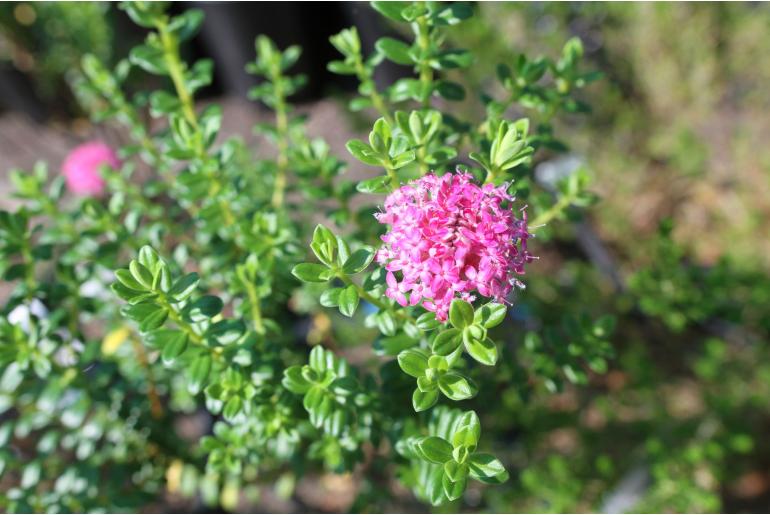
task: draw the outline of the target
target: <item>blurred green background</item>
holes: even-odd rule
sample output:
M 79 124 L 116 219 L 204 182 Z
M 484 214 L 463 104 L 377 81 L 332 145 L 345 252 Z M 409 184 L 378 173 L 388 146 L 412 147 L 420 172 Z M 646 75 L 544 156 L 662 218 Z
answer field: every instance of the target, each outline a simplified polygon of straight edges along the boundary
M 585 222 L 568 231 L 588 230 L 596 240 L 594 260 L 562 266 L 560 255 L 574 252 L 574 234 L 555 234 L 560 253 L 542 255 L 538 273 L 530 276 L 527 294 L 573 311 L 587 304 L 621 314 L 614 342 L 617 358 L 606 375 L 591 377 L 588 385 L 526 401 L 510 391 L 502 393 L 503 408 L 487 430 L 515 442 L 515 456 L 528 467 L 511 485 L 488 493 L 495 511 L 632 511 L 651 512 L 766 511 L 770 506 L 770 370 L 768 339 L 770 332 L 770 122 L 770 5 L 759 3 L 477 3 L 478 16 L 451 32 L 454 45 L 473 50 L 477 64 L 457 77 L 470 91 L 497 88 L 493 70 L 497 62 L 513 62 L 518 53 L 556 55 L 569 36 L 582 37 L 589 69 L 601 70 L 605 78 L 583 92 L 594 112 L 559 120 L 559 130 L 573 145 L 572 154 L 593 173 L 593 189 L 602 197 Z M 9 3 L 0 4 L 0 85 L 6 117 L 20 110 L 44 124 L 78 130 L 85 122 L 71 89 L 80 55 L 87 51 L 113 63 L 136 40 L 119 11 L 102 3 Z M 299 44 L 326 45 L 326 36 L 364 15 L 365 4 L 350 4 L 329 25 Z M 309 111 L 323 97 L 337 97 L 348 85 L 310 74 L 320 86 L 306 101 Z M 220 75 L 209 96 L 226 97 L 238 91 L 234 76 Z M 212 41 L 197 41 L 188 52 L 212 53 Z M 482 109 L 477 98 L 470 97 L 459 109 Z M 511 427 L 527 427 L 527 432 L 507 434 Z M 368 27 L 369 31 L 389 31 L 390 27 Z M 242 39 L 253 40 L 256 33 L 245 32 Z M 350 125 L 340 114 L 339 125 Z M 8 169 L 0 155 L 0 170 Z

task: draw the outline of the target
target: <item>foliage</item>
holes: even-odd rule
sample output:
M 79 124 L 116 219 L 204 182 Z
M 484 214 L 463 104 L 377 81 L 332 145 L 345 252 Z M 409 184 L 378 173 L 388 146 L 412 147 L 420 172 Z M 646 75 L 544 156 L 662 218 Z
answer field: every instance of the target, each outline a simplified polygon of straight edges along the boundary
M 249 96 L 272 110 L 275 120 L 254 128 L 274 146 L 274 157 L 254 154 L 241 138 L 221 136 L 222 110 L 216 104 L 200 109 L 194 94 L 212 81 L 212 61 L 183 62 L 179 51 L 205 21 L 198 9 L 171 16 L 163 3 L 130 2 L 120 7 L 148 36 L 112 68 L 94 54 L 82 58 L 79 97 L 97 121 L 121 124 L 130 136 L 119 169 L 101 168 L 108 189 L 103 197 L 66 196 L 63 177 L 50 175 L 44 165 L 11 174 L 20 209 L 0 212 L 0 274 L 13 290 L 0 314 L 0 474 L 6 487 L 0 505 L 7 511 L 138 511 L 173 494 L 234 512 L 259 488 L 298 498 L 297 482 L 331 473 L 356 478 L 354 511 L 385 511 L 406 486 L 417 500 L 447 510 L 594 511 L 603 507 L 623 476 L 641 469 L 650 485 L 628 510 L 714 511 L 721 508 L 720 486 L 747 472 L 745 456 L 768 451 L 754 431 L 766 419 L 768 303 L 767 275 L 744 270 L 726 257 L 710 268 L 694 264 L 667 222 L 643 246 L 649 257 L 624 275 L 610 269 L 585 249 L 597 239 L 585 233 L 597 195 L 588 190 L 592 174 L 584 167 L 545 181 L 536 170 L 568 150 L 569 126 L 590 112 L 588 86 L 602 76 L 585 63 L 582 40 L 570 37 L 553 58 L 503 52 L 501 63 L 489 62 L 489 53 L 456 48 L 478 28 L 477 7 L 464 3 L 372 2 L 372 7 L 404 37 L 382 37 L 368 54 L 354 26 L 330 38 L 340 55 L 328 69 L 358 79 L 358 89 L 347 108 L 374 118 L 367 138 L 347 141 L 349 156 L 371 169 L 371 177 L 356 182 L 344 176 L 347 164 L 322 138 L 313 138 L 290 102 L 306 81 L 291 71 L 302 53 L 295 45 L 282 50 L 263 35 L 255 40 L 255 60 L 245 68 L 262 79 Z M 479 184 L 502 188 L 515 199 L 506 208 L 527 207 L 531 252 L 544 258 L 527 266 L 526 290 L 517 289 L 505 303 L 480 296 L 453 299 L 445 322 L 427 305 L 392 300 L 387 269 L 377 257 L 385 227 L 371 214 L 388 194 L 433 172 L 441 174 L 467 170 Z M 413 72 L 384 87 L 373 79 L 385 59 Z M 155 75 L 165 88 L 128 94 L 125 81 L 140 73 Z M 191 435 L 178 428 L 196 417 L 206 426 Z
M 52 104 L 54 100 L 59 100 L 57 110 L 62 112 L 77 108 L 74 104 L 62 110 L 62 100 L 72 100 L 71 86 L 76 77 L 76 71 L 81 57 L 88 53 L 95 54 L 102 60 L 110 60 L 113 50 L 113 26 L 108 5 L 98 2 L 77 3 L 73 2 L 5 2 L 0 7 L 0 38 L 3 43 L 0 60 L 10 62 L 18 70 L 28 75 L 38 96 Z

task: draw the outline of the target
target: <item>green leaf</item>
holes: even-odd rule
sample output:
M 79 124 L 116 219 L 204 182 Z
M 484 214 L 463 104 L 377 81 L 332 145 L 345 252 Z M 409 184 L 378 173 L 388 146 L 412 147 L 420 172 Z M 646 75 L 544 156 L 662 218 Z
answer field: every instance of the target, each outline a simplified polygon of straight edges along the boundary
M 469 467 L 467 463 L 459 463 L 453 460 L 449 460 L 444 465 L 444 471 L 446 475 L 451 481 L 456 482 L 461 481 L 468 477 Z
M 410 65 L 414 64 L 414 61 L 410 55 L 410 46 L 403 42 L 389 37 L 384 37 L 377 40 L 374 47 L 383 54 L 390 60 L 401 65 Z
M 324 291 L 321 295 L 319 301 L 322 306 L 327 307 L 337 307 L 339 304 L 339 297 L 344 288 L 331 288 Z
M 373 249 L 369 247 L 365 247 L 357 250 L 346 260 L 343 266 L 343 271 L 347 274 L 353 274 L 358 273 L 366 269 L 374 258 L 375 253 Z
M 21 476 L 20 487 L 23 489 L 30 489 L 37 486 L 40 479 L 41 471 L 41 465 L 39 461 L 34 461 L 25 466 Z
M 164 342 L 162 342 L 161 358 L 165 365 L 169 366 L 173 364 L 178 357 L 186 350 L 188 342 L 188 338 L 187 334 L 181 331 L 171 331 L 166 337 Z
M 189 377 L 188 390 L 191 394 L 195 395 L 201 391 L 205 387 L 212 365 L 212 360 L 209 354 L 202 354 L 193 360 L 188 369 Z
M 161 261 L 157 253 L 151 246 L 145 245 L 140 250 L 138 255 L 138 259 L 139 263 L 149 270 L 153 272 Z
M 212 83 L 213 73 L 213 60 L 209 59 L 200 59 L 195 62 L 187 74 L 187 88 L 193 93 L 201 88 L 209 85 Z
M 293 393 L 298 394 L 305 394 L 310 388 L 312 386 L 310 382 L 305 379 L 302 374 L 302 366 L 296 365 L 284 370 L 284 376 L 282 382 L 284 387 Z
M 501 484 L 508 480 L 509 475 L 500 461 L 491 454 L 483 453 L 475 453 L 470 456 L 469 465 L 470 477 L 487 484 Z
M 491 328 L 497 326 L 504 320 L 506 312 L 506 306 L 498 303 L 487 303 L 475 311 L 474 318 L 474 323 L 481 324 L 487 328 Z
M 393 102 L 399 102 L 410 99 L 417 101 L 420 101 L 420 92 L 422 88 L 422 83 L 416 79 L 406 78 L 397 80 L 388 90 L 389 99 Z
M 243 408 L 243 399 L 239 396 L 232 396 L 226 403 L 223 410 L 222 414 L 226 420 L 232 422 L 241 412 Z
M 199 282 L 199 277 L 197 273 L 193 272 L 182 277 L 175 281 L 169 291 L 169 295 L 177 301 L 182 301 L 188 298 L 195 290 Z
M 143 320 L 140 324 L 140 331 L 144 333 L 157 329 L 163 325 L 166 320 L 168 316 L 168 310 L 164 308 L 159 308 L 161 309 L 156 309 Z
M 491 164 L 486 157 L 479 153 L 475 152 L 471 152 L 468 156 L 471 160 L 475 161 L 481 165 L 485 170 L 489 171 L 491 168 Z
M 221 127 L 223 113 L 222 109 L 219 105 L 213 104 L 206 107 L 199 117 L 199 123 L 202 132 L 205 145 L 208 147 L 213 143 L 217 136 Z
M 463 338 L 462 332 L 459 329 L 451 328 L 439 333 L 435 338 L 432 345 L 432 348 L 435 353 L 441 356 L 446 356 L 452 353 L 462 344 Z
M 122 285 L 131 292 L 133 292 L 135 296 L 147 290 L 146 288 L 135 279 L 130 271 L 126 269 L 120 269 L 115 271 L 115 275 L 120 284 Z M 115 292 L 118 293 L 123 299 L 123 296 L 119 292 Z
M 193 322 L 201 322 L 209 319 L 220 313 L 223 308 L 223 302 L 219 297 L 211 295 L 205 295 L 185 307 L 184 311 L 186 318 Z
M 337 256 L 337 261 L 339 265 L 344 265 L 350 257 L 350 250 L 348 245 L 341 236 L 336 236 Z
M 437 355 L 431 355 L 428 360 L 428 367 L 441 371 L 445 371 L 449 368 L 447 359 L 445 357 Z
M 171 286 L 171 276 L 167 266 L 165 263 L 161 263 L 156 269 L 153 279 L 153 290 L 159 290 L 164 292 L 168 292 Z
M 325 266 L 314 263 L 300 263 L 293 268 L 291 273 L 300 280 L 306 282 L 325 282 L 329 280 L 330 276 L 330 271 Z
M 571 63 L 573 63 L 580 59 L 583 55 L 583 47 L 581 39 L 577 37 L 573 37 L 566 42 L 564 46 L 562 51 L 564 59 Z
M 119 282 L 110 284 L 110 288 L 117 296 L 126 301 L 130 302 L 134 302 L 137 298 L 146 296 L 151 294 L 143 292 L 134 290 L 125 286 L 125 285 Z M 125 271 L 130 278 L 131 274 L 127 270 Z
M 434 375 L 430 379 L 426 376 L 422 376 L 417 378 L 417 385 L 418 389 L 422 392 L 433 392 L 438 390 L 437 382 Z
M 281 70 L 287 70 L 293 66 L 297 62 L 300 57 L 302 53 L 302 48 L 296 45 L 292 45 L 284 50 L 281 56 Z
M 389 123 L 382 117 L 377 119 L 374 123 L 372 131 L 369 134 L 369 142 L 372 149 L 376 151 L 382 156 L 387 155 L 391 145 L 392 139 L 392 131 Z
M 327 69 L 331 72 L 336 74 L 345 75 L 356 75 L 356 69 L 354 65 L 343 61 L 331 61 L 327 63 Z M 360 106 L 360 103 L 355 105 L 351 103 L 350 108 L 352 111 L 361 110 L 355 108 Z M 369 107 L 368 103 L 365 107 L 361 105 L 361 108 Z
M 129 264 L 129 270 L 134 279 L 139 283 L 146 289 L 152 289 L 154 278 L 152 272 L 145 267 L 136 260 L 132 260 Z
M 166 8 L 163 4 L 154 2 L 128 2 L 120 4 L 120 8 L 126 12 L 134 23 L 146 28 L 153 28 L 158 17 L 162 16 L 163 12 Z
M 205 334 L 206 338 L 210 340 L 210 343 L 221 345 L 229 345 L 238 341 L 245 331 L 246 327 L 243 320 L 224 319 L 212 324 L 208 327 Z
M 432 471 L 427 479 L 427 483 L 425 487 L 427 496 L 430 502 L 434 506 L 438 506 L 446 502 L 447 498 L 444 492 L 443 481 L 445 475 L 443 467 L 435 467 L 435 470 Z
M 458 49 L 454 49 L 450 50 L 447 50 L 438 55 L 437 60 L 439 67 L 443 69 L 462 68 L 469 67 L 473 62 L 473 55 L 470 51 Z
M 442 485 L 446 496 L 452 501 L 461 498 L 466 488 L 467 482 L 467 475 L 461 476 L 457 482 L 451 480 L 446 473 L 445 473 L 442 479 Z
M 180 108 L 181 103 L 177 97 L 166 91 L 162 90 L 156 90 L 150 96 L 150 112 L 151 116 L 156 117 L 164 116 L 176 111 Z
M 474 397 L 479 390 L 473 381 L 455 372 L 447 372 L 439 377 L 439 387 L 442 393 L 449 398 L 456 401 L 463 400 Z
M 404 350 L 414 347 L 418 340 L 407 334 L 403 333 L 400 333 L 394 336 L 390 336 L 379 338 L 374 344 L 375 353 L 379 355 L 384 355 L 395 356 Z
M 330 417 L 327 418 L 324 423 L 324 431 L 336 437 L 340 436 L 344 428 L 347 417 L 346 412 L 341 410 L 335 410 Z
M 452 326 L 458 329 L 462 330 L 473 322 L 474 316 L 474 311 L 471 304 L 461 299 L 454 299 L 450 305 L 449 316 L 449 320 Z
M 375 316 L 375 322 L 378 328 L 384 335 L 391 336 L 395 335 L 398 328 L 397 323 L 394 316 L 388 311 L 379 311 Z
M 348 317 L 352 317 L 358 307 L 359 301 L 359 296 L 355 285 L 348 285 L 340 294 L 338 298 L 339 309 L 342 314 Z
M 440 80 L 435 87 L 436 91 L 439 95 L 447 100 L 454 101 L 463 101 L 466 95 L 464 89 L 460 84 L 445 80 Z
M 501 170 L 507 170 L 529 160 L 535 148 L 527 145 L 527 135 L 529 128 L 529 122 L 527 118 L 518 120 L 514 123 L 502 122 L 499 124 L 496 136 L 490 148 L 490 158 L 493 165 Z
M 379 176 L 373 178 L 361 181 L 356 185 L 356 190 L 362 193 L 373 194 L 390 193 L 390 178 L 387 176 Z
M 455 448 L 462 446 L 474 451 L 480 437 L 481 427 L 478 417 L 474 411 L 465 412 L 458 424 L 452 438 L 452 444 Z
M 161 309 L 160 307 L 153 302 L 142 302 L 131 305 L 125 306 L 121 309 L 121 314 L 141 324 L 145 319 L 157 311 Z
M 5 369 L 0 380 L 0 391 L 7 393 L 11 393 L 15 391 L 24 379 L 24 374 L 18 362 L 10 362 Z
M 303 399 L 303 405 L 308 412 L 316 411 L 321 408 L 322 403 L 325 397 L 325 392 L 323 387 L 315 385 L 308 390 Z
M 442 323 L 435 318 L 435 313 L 431 312 L 426 312 L 419 316 L 416 321 L 416 324 L 419 329 L 423 331 L 430 331 L 442 325 Z
M 411 2 L 399 1 L 372 1 L 371 6 L 382 15 L 395 21 L 407 21 L 401 13 L 407 8 L 411 6 Z
M 188 9 L 178 16 L 174 17 L 169 24 L 168 28 L 175 33 L 180 41 L 186 41 L 197 33 L 204 20 L 204 14 L 202 10 L 198 9 Z
M 345 376 L 335 379 L 329 386 L 329 390 L 336 395 L 345 397 L 349 397 L 359 390 L 358 382 L 352 376 Z
M 317 345 L 311 350 L 309 358 L 309 366 L 314 370 L 320 373 L 323 373 L 327 371 L 336 371 L 338 361 L 332 352 L 324 349 L 322 346 Z
M 353 157 L 367 165 L 374 166 L 380 166 L 382 163 L 382 159 L 379 153 L 377 152 L 371 147 L 365 143 L 359 140 L 351 140 L 346 143 L 346 148 Z
M 487 329 L 481 325 L 474 323 L 465 328 L 462 333 L 463 341 L 473 340 L 471 339 L 480 340 L 486 338 L 487 334 Z
M 593 325 L 593 329 L 592 331 L 595 336 L 599 338 L 607 338 L 614 332 L 616 323 L 616 318 L 611 315 L 602 315 Z
M 461 463 L 465 463 L 469 455 L 469 451 L 467 447 L 463 446 L 458 446 L 453 448 L 453 458 L 456 462 Z
M 414 390 L 412 401 L 414 410 L 417 412 L 425 411 L 435 405 L 437 401 L 439 393 L 437 389 L 429 392 L 423 392 L 418 388 Z
M 496 363 L 498 355 L 497 348 L 494 342 L 489 338 L 485 338 L 480 340 L 476 339 L 465 339 L 465 348 L 469 355 L 479 362 L 489 366 L 494 366 Z
M 146 44 L 134 47 L 129 54 L 129 59 L 131 63 L 136 65 L 150 73 L 160 75 L 166 75 L 168 72 L 163 52 L 161 49 Z
M 174 339 L 181 331 L 174 329 L 158 329 L 145 335 L 144 336 L 144 340 L 148 347 L 155 349 L 161 349 L 168 343 Z
M 399 353 L 397 359 L 400 367 L 405 373 L 413 377 L 417 378 L 422 376 L 428 366 L 428 358 L 423 352 L 416 349 L 409 349 Z
M 435 13 L 435 20 L 437 24 L 455 25 L 473 16 L 473 9 L 468 2 L 453 2 L 446 4 L 439 4 L 447 6 Z
M 338 240 L 330 229 L 319 223 L 314 230 L 313 234 L 313 238 L 310 246 L 317 258 L 327 265 L 333 264 L 334 260 L 334 254 L 338 246 Z
M 412 162 L 416 160 L 416 153 L 411 150 L 399 154 L 391 159 L 390 162 L 393 169 L 399 169 L 407 165 Z
M 442 438 L 435 436 L 428 436 L 420 439 L 417 443 L 416 447 L 420 457 L 429 462 L 442 465 L 452 459 L 452 452 L 453 448 L 450 443 Z
M 355 26 L 348 29 L 344 29 L 339 33 L 330 37 L 330 41 L 335 48 L 341 53 L 346 56 L 357 56 L 360 52 L 361 48 L 360 39 L 356 28 Z

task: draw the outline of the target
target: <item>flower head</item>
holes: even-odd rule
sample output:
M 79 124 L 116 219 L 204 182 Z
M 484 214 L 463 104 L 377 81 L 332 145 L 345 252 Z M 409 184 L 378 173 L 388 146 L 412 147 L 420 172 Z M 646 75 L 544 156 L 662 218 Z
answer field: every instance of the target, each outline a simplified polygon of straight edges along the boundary
M 101 176 L 99 170 L 102 165 L 107 165 L 113 168 L 118 168 L 121 164 L 113 148 L 100 141 L 92 141 L 78 146 L 69 153 L 61 167 L 69 190 L 78 195 L 89 196 L 99 196 L 104 193 L 105 181 Z
M 387 284 L 386 295 L 403 306 L 421 303 L 425 309 L 435 312 L 438 320 L 446 320 L 452 299 L 459 298 L 472 302 L 476 293 L 503 303 L 514 285 L 522 285 L 516 276 L 524 274 L 524 265 L 534 259 L 527 251 L 528 234 L 526 211 L 518 219 L 509 204 L 514 200 L 506 191 L 506 186 L 477 185 L 469 173 L 458 172 L 438 176 L 431 174 L 409 183 L 390 194 L 385 201 L 384 211 L 375 215 L 379 222 L 391 226 L 382 239 L 384 244 L 377 253 L 377 261 L 385 267 Z

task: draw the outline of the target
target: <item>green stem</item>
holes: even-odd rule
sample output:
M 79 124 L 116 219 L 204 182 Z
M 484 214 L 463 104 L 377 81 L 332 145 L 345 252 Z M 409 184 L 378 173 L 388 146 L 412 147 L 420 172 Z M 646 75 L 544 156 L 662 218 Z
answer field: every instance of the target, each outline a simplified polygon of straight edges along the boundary
M 393 126 L 393 120 L 383 98 L 379 93 L 376 88 L 373 75 L 364 65 L 361 54 L 360 53 L 355 56 L 355 67 L 357 77 L 362 84 L 370 83 L 368 98 L 370 99 L 374 108 L 386 121 L 389 125 Z
M 147 378 L 148 388 L 148 398 L 150 405 L 151 416 L 157 420 L 163 417 L 163 409 L 156 389 L 154 377 L 147 355 L 140 341 L 133 332 L 130 336 L 130 340 L 137 356 L 137 360 L 144 370 Z
M 492 169 L 487 169 L 487 174 L 485 178 L 484 184 L 491 183 L 494 181 L 498 174 L 498 170 Z
M 433 71 L 427 58 L 428 53 L 430 49 L 430 38 L 428 20 L 426 16 L 422 16 L 417 19 L 417 44 L 421 51 L 421 60 L 419 64 L 419 77 L 422 87 L 422 108 L 430 108 L 430 101 L 433 78 Z
M 389 113 L 384 101 L 380 94 L 378 93 L 373 84 L 371 94 L 369 95 L 372 102 L 375 108 L 383 117 L 389 125 L 393 125 L 393 120 Z
M 273 66 L 271 76 L 275 91 L 275 107 L 277 139 L 276 143 L 278 152 L 277 163 L 277 173 L 275 178 L 274 187 L 272 198 L 272 204 L 274 208 L 279 209 L 283 206 L 287 181 L 287 173 L 289 164 L 288 153 L 289 143 L 287 106 L 286 102 L 285 93 L 283 89 L 283 80 L 279 66 Z
M 198 128 L 198 122 L 194 107 L 193 98 L 186 86 L 184 76 L 184 67 L 179 56 L 179 51 L 178 40 L 173 36 L 169 30 L 165 17 L 157 19 L 156 26 L 160 37 L 164 52 L 164 57 L 168 67 L 169 74 L 179 97 L 182 107 L 183 113 L 190 124 L 197 130 Z
M 169 317 L 181 330 L 187 334 L 189 339 L 195 343 L 200 345 L 204 345 L 203 337 L 197 333 L 191 325 L 184 320 L 177 310 L 166 297 L 164 293 L 160 293 L 157 300 L 159 304 L 167 310 Z
M 31 243 L 29 239 L 25 238 L 21 251 L 22 257 L 25 264 L 24 282 L 27 290 L 26 295 L 27 300 L 32 300 L 36 289 L 35 270 L 35 262 L 33 257 Z
M 193 97 L 186 85 L 184 73 L 184 66 L 180 58 L 178 41 L 168 29 L 168 25 L 165 18 L 161 18 L 156 23 L 156 28 L 160 37 L 164 52 L 164 56 L 171 79 L 182 106 L 182 111 L 185 117 L 195 130 L 194 150 L 198 159 L 203 163 L 209 159 L 204 146 L 203 139 L 195 109 Z M 226 201 L 218 198 L 218 203 L 225 219 L 225 223 L 230 227 L 237 221 Z M 224 187 L 215 170 L 209 175 L 212 182 L 209 193 L 211 197 L 216 196 Z
M 546 211 L 537 216 L 528 226 L 534 228 L 544 225 L 548 223 L 566 209 L 571 204 L 573 199 L 571 196 L 565 195 L 560 198 L 557 202 Z
M 394 168 L 389 165 L 384 166 L 384 167 L 389 178 L 390 178 L 392 191 L 394 191 L 400 187 L 400 182 Z
M 251 315 L 256 332 L 260 334 L 264 334 L 265 330 L 263 322 L 259 298 L 254 285 L 251 281 L 242 281 L 246 289 L 249 299 Z
M 429 170 L 427 163 L 425 162 L 427 155 L 427 142 L 418 148 L 416 153 L 419 166 L 420 175 L 423 176 L 427 174 Z

